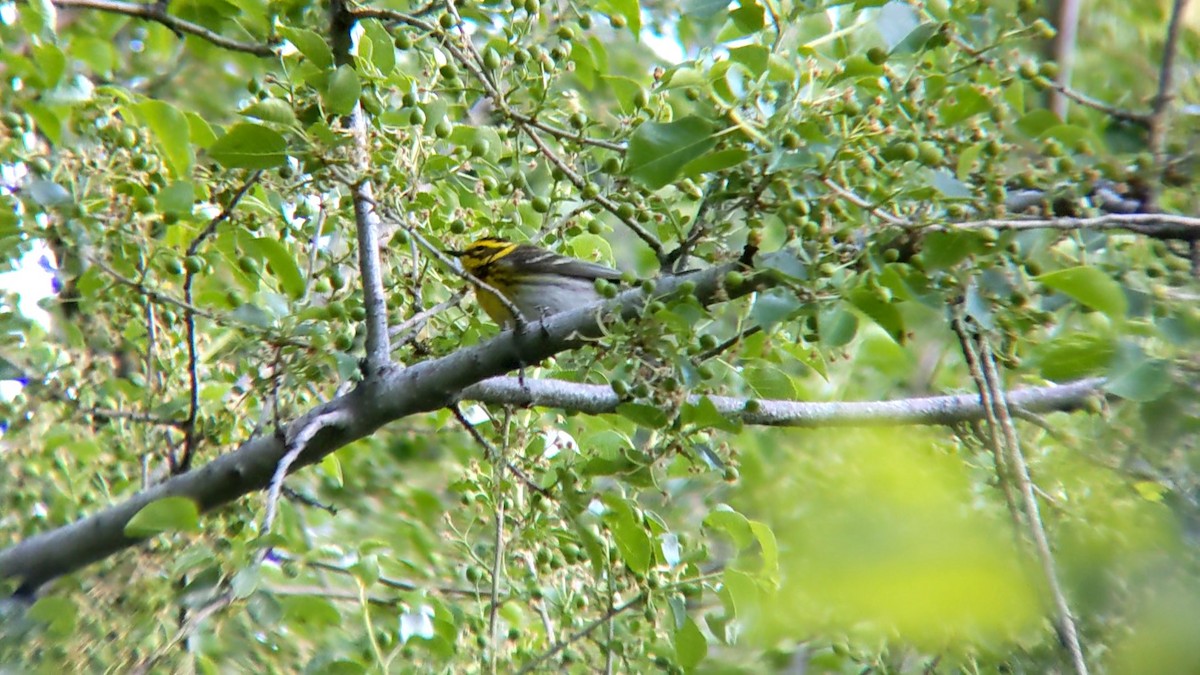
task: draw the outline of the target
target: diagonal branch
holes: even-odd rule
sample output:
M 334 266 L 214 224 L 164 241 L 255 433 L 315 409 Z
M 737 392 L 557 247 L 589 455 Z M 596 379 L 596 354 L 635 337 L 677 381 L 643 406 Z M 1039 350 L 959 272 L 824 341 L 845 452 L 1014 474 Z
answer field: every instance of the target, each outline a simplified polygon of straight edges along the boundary
M 1013 419 L 1011 400 L 1004 390 L 1003 383 L 986 335 L 968 325 L 959 317 L 955 317 L 955 323 L 969 367 L 979 387 L 979 397 L 987 409 L 990 447 L 995 455 L 1010 510 L 1016 506 L 1009 482 L 1019 491 L 1020 508 L 1046 583 L 1054 604 L 1058 637 L 1069 655 L 1075 675 L 1087 675 L 1088 671 L 1074 618 L 1057 573 L 1057 567 L 1040 513 L 1036 490 L 1023 455 Z M 1019 520 L 1017 513 L 1012 511 L 1014 519 Z
M 200 38 L 222 48 L 264 57 L 275 55 L 275 46 L 271 44 L 242 42 L 225 37 L 205 27 L 168 14 L 166 3 L 151 3 L 127 2 L 119 0 L 52 0 L 53 5 L 59 8 L 70 8 L 89 9 L 128 16 L 158 23 L 179 34 L 189 34 Z
M 303 443 L 290 472 L 315 463 L 349 443 L 367 436 L 393 420 L 446 407 L 465 388 L 487 378 L 518 369 L 523 364 L 535 363 L 604 335 L 607 320 L 600 315 L 614 314 L 627 321 L 639 317 L 648 295 L 640 289 L 632 289 L 608 301 L 551 316 L 524 331 L 506 331 L 486 342 L 400 370 L 383 371 L 373 386 L 357 388 L 279 426 L 276 434 L 254 438 L 198 469 L 174 477 L 75 523 L 32 537 L 0 551 L 0 579 L 19 579 L 18 594 L 29 597 L 46 582 L 145 541 L 125 534 L 124 527 L 143 507 L 158 499 L 178 495 L 192 500 L 205 513 L 247 494 L 267 488 L 291 444 L 316 425 L 322 428 Z M 652 295 L 656 297 L 677 293 L 685 283 L 700 303 L 707 304 L 743 296 L 771 283 L 769 275 L 747 275 L 744 283 L 728 285 L 725 276 L 738 266 L 730 264 L 659 281 Z M 338 426 L 325 426 L 319 420 L 338 419 Z

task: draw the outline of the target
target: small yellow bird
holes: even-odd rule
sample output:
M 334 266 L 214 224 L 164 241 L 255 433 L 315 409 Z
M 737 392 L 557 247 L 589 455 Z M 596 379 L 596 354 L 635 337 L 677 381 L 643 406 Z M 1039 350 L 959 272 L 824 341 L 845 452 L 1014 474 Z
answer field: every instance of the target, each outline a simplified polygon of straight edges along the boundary
M 595 287 L 597 278 L 613 281 L 621 279 L 621 272 L 605 266 L 562 255 L 528 244 L 520 244 L 493 237 L 486 237 L 475 241 L 462 250 L 447 252 L 461 259 L 465 270 L 506 298 L 519 311 L 523 321 L 535 321 L 547 316 L 592 304 L 603 298 Z M 489 291 L 477 287 L 476 294 L 479 304 L 492 319 L 503 327 L 513 327 L 516 323 L 508 306 Z

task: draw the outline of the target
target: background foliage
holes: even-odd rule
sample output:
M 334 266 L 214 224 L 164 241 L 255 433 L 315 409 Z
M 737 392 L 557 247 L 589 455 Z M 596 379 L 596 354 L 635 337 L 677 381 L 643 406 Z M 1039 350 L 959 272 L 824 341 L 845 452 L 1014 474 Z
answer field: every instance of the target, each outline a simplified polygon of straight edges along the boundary
M 2 407 L 0 534 L 8 545 L 98 511 L 172 472 L 198 466 L 349 388 L 360 378 L 366 311 L 356 239 L 353 185 L 371 184 L 383 230 L 384 287 L 395 362 L 408 365 L 484 341 L 498 331 L 461 292 L 470 287 L 438 252 L 493 234 L 618 266 L 639 278 L 737 260 L 748 248 L 774 253 L 770 288 L 706 307 L 686 294 L 648 304 L 640 321 L 612 324 L 605 338 L 525 370 L 524 377 L 609 385 L 623 400 L 615 415 L 476 403 L 401 420 L 292 477 L 269 534 L 258 494 L 199 517 L 187 502 L 158 502 L 129 526 L 148 542 L 69 575 L 4 610 L 0 654 L 15 668 L 312 672 L 511 670 L 759 672 L 807 664 L 817 672 L 1048 672 L 1073 668 L 1027 516 L 1009 500 L 983 422 L 912 431 L 763 429 L 717 412 L 705 393 L 759 400 L 877 400 L 976 390 L 955 316 L 993 351 L 1011 388 L 1103 375 L 1106 389 L 1075 412 L 1017 421 L 1062 591 L 1077 625 L 1086 665 L 1116 672 L 1197 672 L 1200 660 L 1190 629 L 1200 618 L 1197 549 L 1196 233 L 1197 33 L 1183 13 L 1177 42 L 1166 45 L 1170 18 L 1186 3 L 1093 1 L 1071 42 L 1056 42 L 1055 15 L 1033 2 L 544 1 L 374 2 L 357 9 L 352 57 L 322 2 L 188 2 L 39 1 L 1 4 L 0 265 L 11 271 L 42 257 L 58 279 L 45 316 L 7 295 L 0 316 L 3 374 L 27 385 Z M 366 159 L 344 120 L 360 105 L 367 126 Z M 1109 216 L 1131 212 L 1181 216 L 1133 222 Z M 1173 61 L 1174 85 L 1161 78 L 1163 58 Z M 1066 91 L 1066 118 L 1051 111 Z

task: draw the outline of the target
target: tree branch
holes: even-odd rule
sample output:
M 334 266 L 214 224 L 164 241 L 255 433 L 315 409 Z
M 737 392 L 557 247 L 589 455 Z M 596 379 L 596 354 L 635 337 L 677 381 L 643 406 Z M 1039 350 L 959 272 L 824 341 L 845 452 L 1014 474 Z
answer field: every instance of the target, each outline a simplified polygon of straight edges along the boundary
M 956 231 L 989 228 L 1000 230 L 1022 230 L 1045 229 L 1068 230 L 1082 229 L 1103 230 L 1124 230 L 1161 239 L 1191 240 L 1200 238 L 1200 218 L 1180 215 L 1139 213 L 1141 214 L 1110 214 L 1102 216 L 1079 218 L 1072 217 L 1031 219 L 989 219 L 929 226 L 921 229 L 937 231 Z
M 1178 39 L 1184 13 L 1189 0 L 1174 0 L 1163 51 L 1157 94 L 1153 102 L 1152 111 L 1149 117 L 1149 136 L 1148 143 L 1158 169 L 1160 180 L 1167 168 L 1166 153 L 1166 137 L 1168 128 L 1170 108 L 1175 96 L 1174 78 L 1175 60 L 1178 50 Z M 1151 209 L 1156 210 L 1157 200 L 1160 186 L 1155 186 L 1149 199 Z
M 169 454 L 171 472 L 185 472 L 189 470 L 198 444 L 196 424 L 198 419 L 199 404 L 198 350 L 196 332 L 196 320 L 194 311 L 186 309 L 184 314 L 188 352 L 187 370 L 189 381 L 189 405 L 187 418 L 183 428 L 185 436 L 183 455 L 176 465 L 173 453 Z M 193 239 L 186 250 L 186 255 L 190 258 L 197 254 L 201 245 L 214 234 L 221 223 L 228 221 L 241 201 L 251 188 L 261 178 L 263 171 L 257 170 L 242 184 L 222 210 L 210 220 L 206 227 Z M 184 301 L 188 307 L 194 306 L 193 285 L 196 274 L 190 267 L 186 272 L 184 283 Z
M 354 141 L 354 166 L 360 174 L 351 189 L 353 199 L 360 273 L 363 289 L 363 301 L 365 312 L 367 381 L 371 382 L 391 365 L 390 340 L 387 323 L 387 301 L 383 286 L 380 257 L 379 222 L 372 184 L 368 176 L 371 166 L 370 141 L 365 113 L 357 102 L 348 120 Z M 352 30 L 357 21 L 344 0 L 333 0 L 330 5 L 331 21 L 331 41 L 336 60 L 340 64 L 351 63 Z
M 984 410 L 976 394 L 966 394 L 886 401 L 844 402 L 805 402 L 785 400 L 764 400 L 717 396 L 708 397 L 722 414 L 746 424 L 811 428 L 822 427 L 924 425 L 948 425 L 984 418 Z M 608 386 L 584 384 L 554 379 L 524 379 L 524 385 L 515 377 L 494 377 L 465 388 L 461 393 L 461 399 L 501 405 L 527 405 L 555 408 L 587 414 L 613 413 L 622 401 Z M 1064 411 L 1076 409 L 1101 392 L 1103 378 L 1090 378 L 1058 385 L 1021 389 L 1009 394 L 1008 400 L 1014 407 L 1033 412 Z M 687 400 L 695 404 L 702 397 L 694 395 Z
M 1041 517 L 1034 485 L 1022 452 L 1011 413 L 1009 400 L 1006 394 L 986 336 L 978 335 L 979 352 L 983 372 L 1002 434 L 1003 443 L 1012 478 L 1021 494 L 1021 501 L 1037 555 L 1056 610 L 1059 636 L 1071 659 L 1072 666 L 1076 675 L 1087 675 L 1088 671 L 1074 618 L 1059 579 L 1055 562 Z
M 247 494 L 267 488 L 280 462 L 294 442 L 316 423 L 321 429 L 304 443 L 290 471 L 313 464 L 340 448 L 373 433 L 386 423 L 405 417 L 442 408 L 460 396 L 462 389 L 480 381 L 544 359 L 604 335 L 606 324 L 601 315 L 612 313 L 627 321 L 640 315 L 648 295 L 636 288 L 608 301 L 551 316 L 520 331 L 506 331 L 487 342 L 400 370 L 386 370 L 372 387 L 361 386 L 307 412 L 288 424 L 280 425 L 276 434 L 254 438 L 198 469 L 174 477 L 75 523 L 32 537 L 0 551 L 0 578 L 20 579 L 19 595 L 32 596 L 42 584 L 142 542 L 142 538 L 126 536 L 123 528 L 134 515 L 151 502 L 170 496 L 183 496 L 196 502 L 200 511 L 207 512 Z M 653 297 L 665 296 L 677 291 L 684 284 L 694 285 L 694 295 L 703 304 L 744 296 L 770 283 L 768 275 L 747 275 L 747 281 L 734 287 L 724 284 L 727 273 L 738 266 L 730 264 L 658 281 Z M 331 427 L 319 424 L 319 420 L 337 418 L 341 424 Z
M 275 47 L 271 44 L 259 44 L 242 42 L 225 37 L 198 24 L 183 20 L 168 14 L 166 5 L 162 3 L 151 4 L 116 0 L 52 0 L 54 6 L 61 8 L 71 8 L 88 9 L 124 15 L 158 23 L 179 34 L 190 34 L 205 40 L 219 47 L 264 57 L 275 55 Z

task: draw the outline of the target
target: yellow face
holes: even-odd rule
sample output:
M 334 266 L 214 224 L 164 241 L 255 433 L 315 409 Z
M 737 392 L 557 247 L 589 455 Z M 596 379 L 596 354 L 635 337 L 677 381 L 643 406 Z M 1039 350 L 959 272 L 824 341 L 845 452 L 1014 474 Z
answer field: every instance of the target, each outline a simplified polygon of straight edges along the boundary
M 499 238 L 485 237 L 473 242 L 463 250 L 452 253 L 462 259 L 464 270 L 483 281 L 490 284 L 487 278 L 487 267 L 494 262 L 507 255 L 517 248 L 517 244 Z
M 503 294 L 507 291 L 503 276 L 493 264 L 517 248 L 517 244 L 499 238 L 485 237 L 469 244 L 464 250 L 450 252 L 462 260 L 464 270 Z M 514 323 L 514 318 L 506 305 L 491 292 L 478 288 L 474 290 L 479 305 L 492 320 L 502 326 L 508 326 Z

